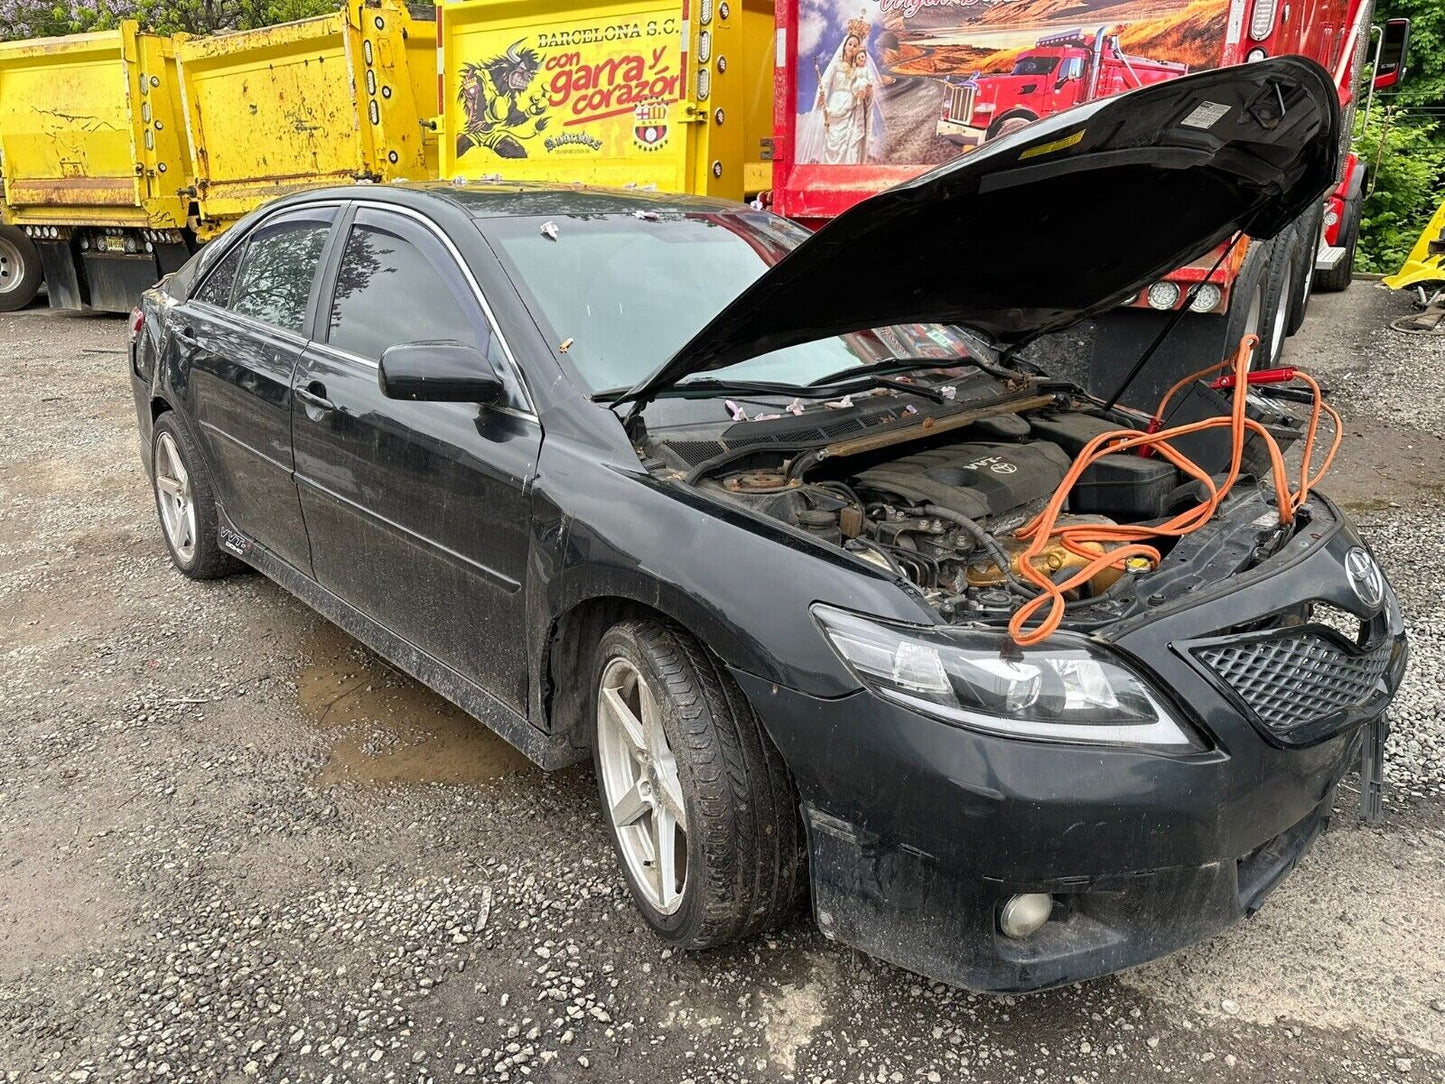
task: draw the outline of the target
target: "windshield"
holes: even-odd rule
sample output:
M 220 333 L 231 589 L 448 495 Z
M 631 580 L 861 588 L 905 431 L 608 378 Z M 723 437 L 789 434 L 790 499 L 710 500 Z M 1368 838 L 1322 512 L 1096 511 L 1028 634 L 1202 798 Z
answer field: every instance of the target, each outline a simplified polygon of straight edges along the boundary
M 1019 58 L 1012 71 L 1012 75 L 1047 75 L 1053 72 L 1059 62 L 1057 57 L 1037 56 Z
M 675 212 L 653 214 L 492 219 L 484 227 L 512 277 L 557 350 L 564 353 L 592 392 L 631 388 L 666 362 L 723 308 L 808 235 L 803 229 L 764 212 L 729 211 L 725 213 Z M 759 380 L 805 385 L 840 371 L 894 357 L 941 359 L 968 357 L 967 341 L 957 329 L 933 324 L 912 324 L 828 338 L 769 353 L 700 376 L 725 380 Z

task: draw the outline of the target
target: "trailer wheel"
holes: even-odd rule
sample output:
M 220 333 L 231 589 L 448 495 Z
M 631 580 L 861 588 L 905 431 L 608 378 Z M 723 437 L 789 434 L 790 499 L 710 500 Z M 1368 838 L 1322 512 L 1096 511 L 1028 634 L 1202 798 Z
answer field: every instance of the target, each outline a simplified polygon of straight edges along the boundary
M 1316 253 L 1319 245 L 1322 220 L 1322 210 L 1315 213 L 1297 222 L 1295 228 L 1298 243 L 1296 249 L 1297 259 L 1295 283 L 1286 325 L 1286 334 L 1293 336 L 1304 321 L 1314 283 Z
M 32 241 L 17 227 L 0 224 L 0 312 L 12 312 L 22 309 L 34 299 L 42 282 L 42 270 L 38 251 Z

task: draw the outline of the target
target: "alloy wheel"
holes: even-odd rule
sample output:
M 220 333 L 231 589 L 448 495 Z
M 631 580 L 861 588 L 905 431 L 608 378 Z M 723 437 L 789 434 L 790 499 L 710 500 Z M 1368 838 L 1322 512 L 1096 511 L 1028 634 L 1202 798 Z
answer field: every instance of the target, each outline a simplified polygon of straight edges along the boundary
M 663 730 L 658 702 L 646 679 L 628 658 L 615 657 L 604 668 L 599 685 L 597 703 L 598 760 L 605 802 L 631 880 L 653 908 L 665 916 L 675 913 L 681 905 L 687 882 L 687 816 L 676 760 Z
M 190 478 L 184 464 L 175 440 L 169 432 L 161 432 L 155 443 L 153 474 L 158 506 L 167 538 L 178 557 L 184 564 L 189 564 L 195 555 L 196 545 L 196 514 Z

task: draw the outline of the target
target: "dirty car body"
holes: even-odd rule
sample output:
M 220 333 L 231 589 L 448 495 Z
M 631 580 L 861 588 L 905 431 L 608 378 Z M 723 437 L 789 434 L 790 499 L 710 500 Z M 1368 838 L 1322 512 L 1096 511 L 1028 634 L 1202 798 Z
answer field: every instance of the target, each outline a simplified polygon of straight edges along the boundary
M 592 646 L 617 613 L 655 615 L 703 643 L 785 762 L 806 838 L 813 911 L 824 934 L 926 975 L 982 991 L 1028 991 L 1108 973 L 1205 938 L 1258 907 L 1326 824 L 1335 788 L 1400 681 L 1407 653 L 1399 606 L 1352 523 L 1322 495 L 1285 531 L 1263 486 L 1240 486 L 1207 527 L 1176 546 L 1157 570 L 1101 590 L 1046 643 L 1021 656 L 1002 630 L 1015 601 L 995 556 L 1110 413 L 1075 389 L 1011 365 L 1010 348 L 1115 303 L 1242 229 L 1269 237 L 1318 197 L 1333 177 L 1339 124 L 1327 75 L 1290 58 L 1182 79 L 1052 118 L 863 205 L 811 236 L 759 211 L 680 196 L 502 185 L 332 188 L 272 204 L 148 296 L 132 359 L 142 445 L 171 423 L 191 433 L 211 473 L 221 545 L 471 712 L 546 769 L 576 761 L 590 744 Z M 384 392 L 387 347 L 461 336 L 479 346 L 494 385 L 485 402 L 446 401 L 449 391 Z M 1131 204 L 1151 222 L 1114 248 L 1090 242 L 1088 268 L 1052 283 L 1025 282 L 1039 240 L 1073 228 L 1076 205 Z M 396 237 L 424 255 L 465 316 L 401 301 L 391 340 L 341 342 L 350 312 L 386 309 L 385 281 L 402 282 Z M 1160 515 L 1180 481 L 1137 457 L 1075 500 L 1076 513 L 1133 522 Z M 290 223 L 310 223 L 289 264 L 306 268 L 283 305 L 240 254 Z M 1019 937 L 1008 908 L 1045 898 L 1043 922 Z

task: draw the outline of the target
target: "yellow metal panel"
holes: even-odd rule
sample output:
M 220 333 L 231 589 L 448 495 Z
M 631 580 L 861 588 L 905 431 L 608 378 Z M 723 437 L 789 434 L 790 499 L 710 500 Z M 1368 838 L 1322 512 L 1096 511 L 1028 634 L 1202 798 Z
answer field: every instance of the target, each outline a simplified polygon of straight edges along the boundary
M 438 133 L 440 128 L 437 66 L 437 38 L 435 21 L 412 19 L 406 26 L 406 52 L 407 66 L 423 138 L 423 172 L 428 179 L 436 179 L 439 169 L 438 153 L 439 149 Z
M 693 144 L 706 133 L 705 114 L 697 110 L 690 30 L 680 4 L 643 0 L 464 0 L 439 7 L 443 74 L 442 175 L 452 177 L 486 176 L 610 185 L 652 184 L 663 190 L 697 190 L 691 163 L 699 159 Z
M 422 126 L 409 65 L 405 34 L 412 23 L 403 5 L 393 0 L 376 3 L 351 0 L 336 14 L 261 29 L 178 41 L 177 48 L 192 152 L 201 234 L 208 237 L 270 198 L 309 186 L 427 176 Z
M 117 30 L 57 38 L 0 43 L 0 158 L 5 164 L 7 219 L 27 223 L 176 226 L 184 219 L 175 189 L 184 183 L 184 153 L 174 136 L 174 91 L 165 62 L 166 41 L 138 33 L 136 23 L 127 20 Z M 148 93 L 140 94 L 144 74 Z

